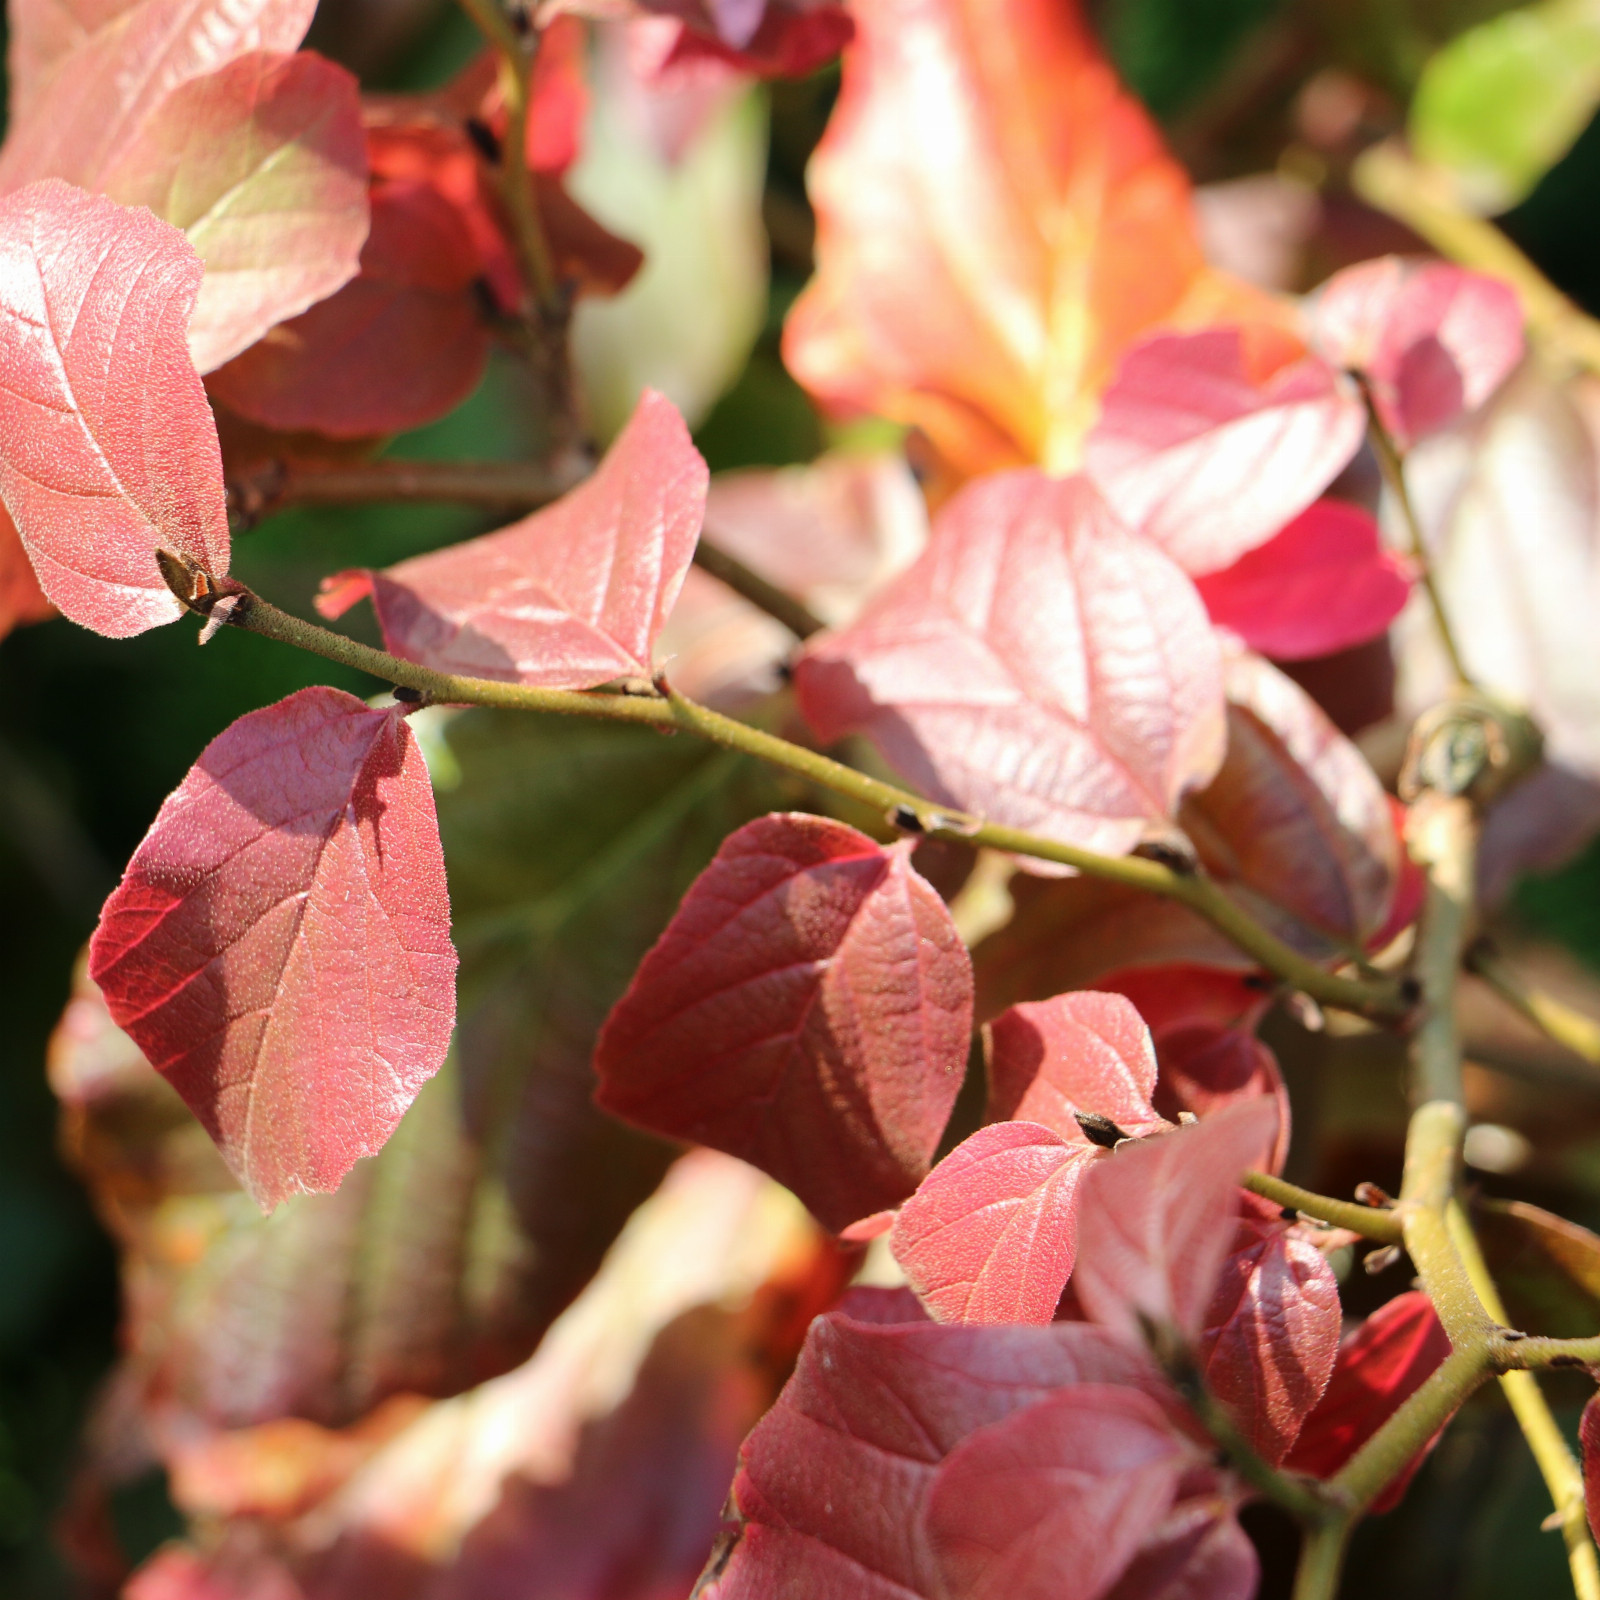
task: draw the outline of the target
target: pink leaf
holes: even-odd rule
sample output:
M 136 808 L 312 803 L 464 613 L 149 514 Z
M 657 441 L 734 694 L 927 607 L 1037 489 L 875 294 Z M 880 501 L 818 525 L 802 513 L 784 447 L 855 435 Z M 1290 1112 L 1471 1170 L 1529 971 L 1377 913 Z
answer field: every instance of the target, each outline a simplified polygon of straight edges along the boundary
M 355 276 L 369 224 L 365 150 L 356 80 L 341 68 L 309 52 L 283 57 L 258 52 L 178 88 L 161 104 L 109 169 L 101 187 L 123 205 L 144 205 L 185 232 L 207 268 L 187 337 L 196 368 L 208 372 L 249 346 L 272 327 L 332 294 Z
M 455 955 L 449 939 L 449 908 L 430 782 L 415 740 L 397 711 L 374 711 L 344 692 L 314 687 L 240 719 L 209 744 L 179 789 L 168 799 L 105 909 L 91 946 L 91 971 L 115 1019 L 181 1093 L 251 1193 L 266 1208 L 294 1193 L 334 1189 L 358 1158 L 378 1150 L 445 1054 L 453 1021 Z
M 1425 1292 L 1410 1290 L 1381 1305 L 1340 1348 L 1330 1381 L 1317 1405 L 1306 1419 L 1285 1464 L 1291 1469 L 1326 1479 L 1342 1468 L 1451 1353 L 1450 1343 Z M 1431 1441 L 1374 1504 L 1374 1511 L 1384 1511 L 1397 1504 L 1431 1445 Z
M 1084 1139 L 1074 1114 L 1081 1112 L 1106 1117 L 1129 1135 L 1162 1130 L 1167 1124 L 1150 1103 L 1157 1083 L 1156 1055 L 1148 1027 L 1133 1004 L 1121 995 L 1081 991 L 1012 1007 L 988 1026 L 988 1122 L 1014 1117 L 1041 1123 L 1072 1142 Z
M 1274 1465 L 1282 1461 L 1294 1442 L 1305 1419 L 1326 1389 L 1339 1347 L 1341 1316 L 1337 1282 L 1322 1252 L 1301 1231 L 1276 1217 L 1276 1209 L 1262 1205 L 1247 1210 L 1240 1220 L 1233 1250 L 1226 1258 L 1197 1348 L 1206 1385 L 1229 1410 L 1255 1449 Z
M 481 256 L 458 210 L 429 184 L 387 181 L 371 189 L 371 230 L 360 256 L 360 274 L 335 294 L 270 333 L 209 376 L 210 392 L 245 419 L 279 431 L 316 431 L 341 439 L 395 433 L 437 419 L 468 396 L 481 378 L 490 345 L 473 286 L 482 269 Z
M 895 1296 L 878 1290 L 813 1323 L 798 1365 L 777 1403 L 747 1439 L 732 1496 L 737 1525 L 719 1577 L 704 1590 L 704 1600 L 770 1600 L 775 1594 L 872 1600 L 943 1599 L 934 1556 L 923 1534 L 923 1506 L 939 1463 L 967 1435 L 1070 1384 L 1119 1384 L 1154 1390 L 1161 1381 L 1141 1353 L 1099 1329 L 1075 1322 L 1033 1327 L 954 1327 L 864 1318 L 876 1301 L 891 1319 L 900 1309 Z
M 587 688 L 621 676 L 650 675 L 652 646 L 680 590 L 704 517 L 707 471 L 676 408 L 662 396 L 648 390 L 597 471 L 562 500 L 498 532 L 367 575 L 342 574 L 327 580 L 319 608 L 334 618 L 370 590 L 389 650 L 444 671 L 561 688 Z
M 1160 1068 L 1152 1099 L 1158 1116 L 1175 1123 L 1185 1111 L 1203 1119 L 1235 1101 L 1270 1097 L 1279 1108 L 1279 1133 L 1267 1171 L 1281 1172 L 1289 1150 L 1290 1104 L 1282 1076 L 1271 1050 L 1253 1033 L 1267 1007 L 1269 997 L 1258 984 L 1236 971 L 1190 964 L 1174 964 L 1127 969 L 1096 980 L 1129 999 L 1150 1027 Z
M 96 187 L 107 166 L 119 156 L 148 118 L 181 83 L 220 69 L 238 57 L 259 50 L 291 52 L 300 44 L 315 8 L 313 0 L 24 0 L 10 8 L 13 126 L 0 159 L 0 190 L 50 176 L 87 187 Z
M 1159 1404 L 1134 1389 L 1090 1383 L 1077 1385 L 975 1432 L 952 1452 L 936 1474 L 926 1509 L 929 1534 L 950 1600 L 1095 1600 L 1107 1593 L 1169 1509 L 1195 1452 L 1171 1427 Z
M 1381 635 L 1405 605 L 1413 581 L 1404 562 L 1382 548 L 1377 524 L 1367 511 L 1339 501 L 1322 498 L 1264 543 L 1242 555 L 1230 566 L 1198 579 L 1197 587 L 1214 623 L 1227 628 L 1260 653 L 1283 660 L 1300 660 L 1334 653 Z
M 980 1129 L 939 1162 L 901 1209 L 891 1239 L 893 1253 L 931 1314 L 941 1322 L 1050 1322 L 1072 1268 L 1076 1244 L 1076 1200 L 1082 1178 L 1100 1151 L 1080 1135 L 1071 1141 L 1031 1121 L 1003 1121 Z
M 0 358 L 7 380 L 0 392 L 0 491 L 49 599 L 73 620 L 104 634 L 121 638 L 176 619 L 181 610 L 154 559 L 158 547 L 188 558 L 217 578 L 228 572 L 229 543 L 219 446 L 214 422 L 186 347 L 186 329 L 202 266 L 180 232 L 143 211 L 129 210 L 51 179 L 0 200 Z
M 817 636 L 798 665 L 801 710 L 823 740 L 866 732 L 889 761 L 928 794 L 989 818 L 1102 852 L 1125 853 L 1151 822 L 1169 817 L 1182 794 L 1214 774 L 1224 751 L 1218 647 L 1192 587 L 1158 549 L 1118 524 L 1085 481 L 1023 470 L 978 480 L 950 502 L 935 523 L 927 552 L 847 629 Z
M 1191 1339 L 1199 1333 L 1232 1237 L 1238 1181 L 1245 1170 L 1266 1164 L 1276 1138 L 1279 1118 L 1276 1105 L 1264 1098 L 1229 1106 L 1197 1125 L 1120 1147 L 1108 1161 L 1094 1163 L 1080 1196 L 1078 1257 L 1072 1281 L 1080 1304 L 1092 1320 L 1136 1338 L 1142 1337 L 1141 1318 L 1172 1327 Z
M 730 35 L 727 27 L 684 26 L 668 59 L 669 66 L 716 60 L 762 77 L 792 78 L 805 76 L 833 59 L 855 34 L 848 12 L 835 3 L 781 3 L 769 0 L 765 6 L 709 6 L 712 16 L 728 12 L 758 12 L 761 20 L 752 33 L 740 26 Z M 697 7 L 683 5 L 680 0 L 642 0 L 647 9 L 694 16 Z
M 767 816 L 734 832 L 692 888 L 601 1032 L 596 1054 L 600 1105 L 653 1131 L 705 1143 L 752 1161 L 789 1186 L 830 1226 L 837 1229 L 905 1198 L 925 1173 L 964 1074 L 971 1026 L 971 962 L 941 899 L 909 865 L 909 842 L 886 850 L 840 822 L 797 814 Z
M 1521 360 L 1524 344 L 1522 313 L 1515 292 L 1500 280 L 1444 263 L 1389 256 L 1344 269 L 1325 284 L 1313 303 L 1313 327 L 1318 346 L 1330 362 L 1366 375 L 1381 419 L 1403 448 L 1482 405 Z
M 1351 385 L 1276 329 L 1221 329 L 1189 334 L 1159 334 L 1131 350 L 1104 396 L 1101 417 L 1085 442 L 1086 471 L 1116 512 L 1160 545 L 1190 574 L 1216 573 L 1268 539 L 1314 500 L 1356 452 L 1365 428 L 1365 410 Z

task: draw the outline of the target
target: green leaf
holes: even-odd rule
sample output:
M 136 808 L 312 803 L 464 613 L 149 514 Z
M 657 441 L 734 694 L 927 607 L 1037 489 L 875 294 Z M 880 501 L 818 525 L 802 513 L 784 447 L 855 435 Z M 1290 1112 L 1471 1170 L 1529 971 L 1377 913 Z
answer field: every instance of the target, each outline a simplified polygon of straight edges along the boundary
M 1600 105 L 1600 4 L 1595 0 L 1546 0 L 1539 4 L 1512 11 L 1461 34 L 1432 58 L 1422 75 L 1410 112 L 1409 137 L 1419 156 L 1452 172 L 1462 201 L 1483 214 L 1500 213 L 1521 201 L 1571 146 Z

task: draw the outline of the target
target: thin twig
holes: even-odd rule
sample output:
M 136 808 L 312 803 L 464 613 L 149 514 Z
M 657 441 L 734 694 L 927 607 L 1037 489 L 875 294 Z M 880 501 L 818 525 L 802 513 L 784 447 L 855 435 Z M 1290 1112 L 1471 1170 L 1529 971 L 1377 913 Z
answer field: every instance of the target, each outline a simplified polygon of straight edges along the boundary
M 574 455 L 556 463 L 481 461 L 422 461 L 387 458 L 348 464 L 277 462 L 228 483 L 229 510 L 249 525 L 296 505 L 341 505 L 383 502 L 464 504 L 497 511 L 534 510 L 554 500 L 581 481 L 590 463 Z M 803 639 L 823 629 L 825 623 L 801 601 L 775 585 L 702 533 L 692 558 L 697 566 Z
M 1324 1196 L 1263 1172 L 1249 1172 L 1243 1180 L 1243 1187 L 1279 1205 L 1352 1232 L 1378 1243 L 1395 1244 L 1402 1242 L 1403 1232 L 1400 1217 L 1392 1210 Z
M 1439 637 L 1457 685 L 1467 685 L 1471 683 L 1438 585 L 1417 512 L 1406 479 L 1403 460 L 1396 442 L 1381 419 L 1369 386 L 1363 381 L 1360 385 L 1368 413 L 1368 433 L 1385 484 L 1397 504 L 1406 530 L 1412 559 L 1429 602 Z
M 204 617 L 227 598 L 226 624 L 284 642 L 414 691 L 432 702 L 606 718 L 688 731 L 788 770 L 878 810 L 907 832 L 955 840 L 1065 865 L 1090 875 L 1177 900 L 1207 918 L 1270 972 L 1318 1002 L 1376 1018 L 1399 1018 L 1410 1010 L 1405 986 L 1386 978 L 1365 979 L 1324 971 L 1250 916 L 1211 879 L 1138 856 L 1111 857 L 951 810 L 822 755 L 690 701 L 663 684 L 661 693 L 645 695 L 559 690 L 443 673 L 358 642 L 279 610 L 241 585 L 229 582 L 225 595 L 185 588 L 185 564 L 163 552 L 162 567 L 177 598 Z

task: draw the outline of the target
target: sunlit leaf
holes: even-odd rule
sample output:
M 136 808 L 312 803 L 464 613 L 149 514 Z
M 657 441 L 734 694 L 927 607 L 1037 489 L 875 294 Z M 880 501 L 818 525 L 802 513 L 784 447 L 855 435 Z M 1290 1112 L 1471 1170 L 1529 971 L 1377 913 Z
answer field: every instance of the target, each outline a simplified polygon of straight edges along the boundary
M 203 269 L 192 248 L 171 225 L 51 179 L 0 200 L 0 354 L 7 380 L 0 392 L 0 490 L 47 597 L 74 621 L 117 638 L 174 620 L 182 611 L 156 564 L 158 548 L 186 558 L 216 580 L 228 572 L 229 540 L 216 429 L 186 346 L 186 329 Z
M 398 712 L 375 711 L 340 690 L 309 689 L 238 721 L 209 744 L 181 787 L 168 799 L 104 911 L 91 948 L 91 974 L 106 994 L 111 1014 L 183 1096 L 255 1199 L 267 1209 L 293 1193 L 334 1190 L 358 1158 L 378 1150 L 445 1055 L 454 1018 L 456 960 L 431 785 L 416 742 Z

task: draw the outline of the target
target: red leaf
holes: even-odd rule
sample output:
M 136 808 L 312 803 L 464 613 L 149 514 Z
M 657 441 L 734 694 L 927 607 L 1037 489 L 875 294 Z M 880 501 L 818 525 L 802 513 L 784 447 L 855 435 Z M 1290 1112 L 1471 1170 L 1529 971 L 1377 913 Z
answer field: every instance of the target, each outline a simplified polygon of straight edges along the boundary
M 1120 1147 L 1110 1160 L 1095 1163 L 1084 1182 L 1079 1215 L 1080 1248 L 1072 1282 L 1078 1299 L 1090 1319 L 1138 1339 L 1141 1316 L 1191 1337 L 1198 1335 L 1232 1236 L 1238 1181 L 1245 1170 L 1266 1164 L 1277 1135 L 1278 1108 L 1267 1099 L 1252 1099 L 1225 1108 L 1197 1125 Z
M 7 512 L 0 505 L 0 639 L 18 625 L 43 620 L 56 613 L 41 589 L 15 526 Z
M 104 911 L 91 946 L 91 970 L 115 1019 L 182 1094 L 250 1192 L 266 1208 L 294 1193 L 334 1189 L 357 1159 L 378 1149 L 445 1054 L 453 1021 L 455 955 L 449 939 L 449 909 L 430 781 L 414 738 L 398 712 L 376 711 L 341 691 L 315 687 L 242 718 L 209 744 L 179 789 L 169 797 Z
M 681 588 L 704 519 L 708 471 L 675 407 L 649 390 L 593 475 L 558 502 L 503 530 L 376 572 L 339 574 L 325 581 L 318 609 L 335 618 L 370 592 L 387 646 L 394 653 L 444 671 L 560 688 L 587 688 L 623 676 L 650 676 L 653 644 Z
M 228 572 L 229 542 L 217 432 L 184 338 L 202 267 L 181 233 L 143 211 L 129 210 L 51 179 L 0 200 L 0 363 L 7 379 L 0 391 L 0 490 L 48 598 L 73 620 L 104 634 L 122 638 L 175 619 L 182 612 L 154 560 L 158 547 L 188 557 L 217 578 Z
M 894 1600 L 945 1595 L 922 1526 L 923 1508 L 938 1464 L 967 1435 L 1071 1384 L 1120 1384 L 1153 1390 L 1161 1381 L 1140 1351 L 1085 1323 L 1060 1323 L 1045 1327 L 951 1327 L 919 1322 L 868 1322 L 863 1315 L 879 1303 L 890 1317 L 901 1310 L 896 1296 L 877 1290 L 814 1322 L 792 1379 L 745 1445 L 732 1496 L 738 1526 L 718 1577 L 703 1592 L 704 1600 L 770 1600 L 774 1594 Z
M 806 175 L 818 222 L 817 273 L 788 320 L 783 351 L 791 372 L 829 410 L 880 414 L 922 430 L 956 478 L 1034 461 L 1057 471 L 1074 465 L 1098 395 L 1127 345 L 1154 328 L 1278 314 L 1265 297 L 1209 270 L 1201 256 L 1187 178 L 1138 101 L 1118 85 L 1078 5 L 1055 0 L 855 0 L 856 39 L 844 52 L 842 93 Z
M 901 1209 L 891 1237 L 892 1252 L 931 1314 L 941 1322 L 1048 1324 L 1052 1319 L 1075 1258 L 1078 1187 L 1090 1164 L 1103 1153 L 1081 1136 L 1072 1141 L 1032 1121 L 1003 1121 L 978 1130 L 938 1163 Z
M 705 1143 L 752 1161 L 792 1188 L 820 1219 L 836 1229 L 905 1198 L 925 1173 L 963 1076 L 971 1027 L 971 962 L 942 901 L 909 865 L 909 841 L 886 850 L 842 823 L 799 814 L 763 818 L 734 832 L 693 887 L 602 1030 L 596 1053 L 600 1105 L 653 1131 Z
M 1483 404 L 1522 358 L 1524 344 L 1522 311 L 1514 291 L 1500 280 L 1437 261 L 1418 261 L 1389 256 L 1345 269 L 1326 283 L 1313 301 L 1313 326 L 1318 345 L 1330 361 L 1366 375 L 1381 419 L 1403 448 Z
M 1413 581 L 1405 563 L 1382 548 L 1377 524 L 1368 512 L 1343 502 L 1320 499 L 1271 538 L 1225 568 L 1198 579 L 1197 587 L 1213 621 L 1236 634 L 1253 649 L 1281 660 L 1300 660 L 1334 653 L 1381 635 L 1404 607 Z
M 191 354 L 199 371 L 210 371 L 249 346 L 273 326 L 332 294 L 355 276 L 369 224 L 365 151 L 357 81 L 340 67 L 306 51 L 289 57 L 255 53 L 177 89 L 153 113 L 103 176 L 103 191 L 124 205 L 144 205 L 184 231 L 207 266 L 188 333 Z
M 1311 929 L 1343 941 L 1361 941 L 1379 928 L 1387 916 L 1400 861 L 1387 798 L 1369 763 L 1298 685 L 1258 656 L 1236 649 L 1226 656 L 1229 749 L 1222 769 L 1206 789 L 1186 802 L 1181 820 L 1211 872 L 1238 885 L 1255 910 L 1304 945 Z
M 1257 1451 L 1275 1465 L 1283 1460 L 1328 1384 L 1339 1348 L 1341 1315 L 1337 1281 L 1323 1254 L 1301 1231 L 1277 1219 L 1274 1207 L 1270 1216 L 1247 1213 L 1240 1219 L 1233 1251 L 1226 1257 L 1196 1350 L 1208 1388 L 1227 1408 Z
M 78 0 L 21 0 L 11 7 L 12 129 L 0 159 L 0 190 L 52 176 L 94 188 L 109 164 L 123 152 L 145 121 L 180 84 L 216 70 L 252 51 L 293 52 L 303 38 L 314 10 L 314 0 L 101 0 L 91 5 Z
M 989 1089 L 985 1121 L 1019 1118 L 1039 1122 L 1072 1142 L 1085 1139 L 1074 1114 L 1081 1111 L 1106 1117 L 1130 1135 L 1165 1130 L 1166 1123 L 1150 1103 L 1157 1084 L 1156 1056 L 1148 1027 L 1134 1005 L 1121 995 L 1081 991 L 1012 1007 L 989 1025 L 987 1058 Z
M 800 661 L 796 679 L 803 712 L 824 741 L 865 731 L 893 765 L 938 800 L 1087 848 L 1120 855 L 1133 847 L 1148 823 L 1169 817 L 1182 794 L 1214 774 L 1224 751 L 1218 647 L 1192 587 L 1160 551 L 1116 523 L 1085 482 L 1020 471 L 983 479 L 964 490 L 937 518 L 927 552 L 846 629 L 817 636 Z
M 1252 1541 L 1240 1526 L 1215 1475 L 1191 1474 L 1185 1485 L 1185 1492 L 1108 1595 L 1107 1600 L 1254 1600 L 1258 1590 L 1259 1566 Z
M 1175 964 L 1128 969 L 1096 980 L 1129 999 L 1149 1025 L 1160 1067 L 1152 1098 L 1157 1115 L 1174 1123 L 1184 1111 L 1203 1118 L 1236 1101 L 1271 1097 L 1279 1109 L 1279 1132 L 1267 1170 L 1280 1173 L 1288 1154 L 1291 1104 L 1273 1052 L 1253 1034 L 1269 1000 L 1261 988 L 1236 971 L 1197 965 Z
M 976 1431 L 953 1451 L 936 1474 L 926 1507 L 929 1535 L 950 1600 L 1096 1600 L 1108 1592 L 1170 1507 L 1195 1452 L 1172 1428 L 1158 1403 L 1133 1388 L 1082 1383 Z
M 1587 1402 L 1581 1415 L 1579 1434 L 1583 1466 L 1586 1512 L 1591 1532 L 1600 1538 L 1600 1393 Z
M 301 315 L 272 329 L 263 339 L 209 376 L 210 392 L 245 419 L 281 431 L 309 430 L 343 438 L 393 433 L 431 421 L 453 408 L 475 388 L 488 357 L 489 341 L 472 287 L 480 271 L 480 255 L 457 210 L 429 185 L 398 182 L 375 185 L 371 193 L 371 226 L 356 279 Z
M 1405 1400 L 1417 1390 L 1450 1353 L 1450 1343 L 1425 1292 L 1408 1291 L 1383 1304 L 1342 1344 L 1329 1382 L 1319 1403 L 1308 1416 L 1285 1464 L 1291 1469 L 1322 1478 L 1330 1477 L 1346 1464 Z M 1397 1504 L 1430 1446 L 1431 1442 L 1373 1505 L 1373 1511 L 1384 1511 Z
M 1103 399 L 1101 414 L 1085 445 L 1085 470 L 1117 513 L 1160 545 L 1190 574 L 1216 573 L 1267 540 L 1318 497 L 1360 446 L 1365 427 L 1365 410 L 1351 385 L 1276 329 L 1229 329 L 1151 337 L 1127 355 Z

